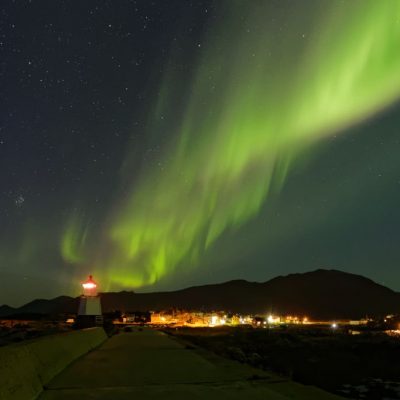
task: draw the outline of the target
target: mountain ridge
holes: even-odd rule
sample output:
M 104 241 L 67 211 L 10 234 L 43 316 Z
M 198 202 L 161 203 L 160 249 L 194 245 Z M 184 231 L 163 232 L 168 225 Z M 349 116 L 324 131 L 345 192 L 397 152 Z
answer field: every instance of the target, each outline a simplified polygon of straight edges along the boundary
M 302 273 L 296 273 L 275 277 L 265 282 L 250 282 L 242 279 L 238 279 L 225 282 L 205 285 L 193 286 L 173 291 L 142 293 L 125 291 L 100 293 L 103 312 L 118 310 L 127 312 L 132 311 L 164 310 L 172 308 L 209 311 L 224 310 L 228 312 L 255 314 L 273 313 L 286 315 L 290 314 L 328 319 L 339 318 L 361 318 L 367 316 L 382 316 L 387 314 L 400 313 L 400 294 L 363 276 L 332 269 L 316 269 L 318 270 Z M 79 297 L 59 296 L 53 299 L 36 299 L 18 308 L 0 306 L 0 316 L 35 313 L 47 314 L 68 313 L 76 313 Z

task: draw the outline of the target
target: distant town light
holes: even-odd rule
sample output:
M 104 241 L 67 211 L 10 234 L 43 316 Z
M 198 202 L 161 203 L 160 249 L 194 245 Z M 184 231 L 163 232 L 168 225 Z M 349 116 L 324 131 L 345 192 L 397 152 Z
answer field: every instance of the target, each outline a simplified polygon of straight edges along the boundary
M 267 318 L 268 323 L 271 324 L 276 324 L 280 323 L 280 317 L 271 315 L 270 314 Z
M 337 327 L 337 323 L 332 323 L 331 327 L 334 329 L 338 328 Z

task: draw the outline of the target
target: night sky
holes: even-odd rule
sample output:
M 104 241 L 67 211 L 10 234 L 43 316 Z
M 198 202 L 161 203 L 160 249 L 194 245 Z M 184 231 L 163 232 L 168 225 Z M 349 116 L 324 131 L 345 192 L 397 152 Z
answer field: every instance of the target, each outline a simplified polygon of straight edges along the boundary
M 241 278 L 263 282 L 277 275 L 329 268 L 361 274 L 400 291 L 400 6 L 398 0 L 216 1 L 163 0 L 119 1 L 4 0 L 0 7 L 0 304 L 20 305 L 35 298 L 80 294 L 79 284 L 91 272 L 102 290 L 168 290 Z

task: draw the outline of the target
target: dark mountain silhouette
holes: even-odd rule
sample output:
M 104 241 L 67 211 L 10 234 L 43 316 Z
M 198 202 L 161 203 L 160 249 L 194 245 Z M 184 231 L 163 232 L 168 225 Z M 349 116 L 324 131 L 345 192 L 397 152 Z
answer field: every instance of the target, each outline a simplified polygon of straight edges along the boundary
M 103 311 L 107 312 L 116 310 L 127 311 L 165 310 L 172 308 L 209 311 L 218 310 L 255 314 L 262 314 L 273 313 L 286 315 L 291 314 L 302 316 L 306 315 L 315 318 L 331 319 L 348 318 L 359 318 L 367 316 L 381 316 L 393 313 L 398 314 L 400 310 L 400 293 L 395 292 L 364 277 L 335 270 L 324 270 L 320 269 L 312 272 L 277 277 L 264 283 L 249 282 L 244 280 L 235 280 L 224 283 L 192 287 L 172 292 L 138 293 L 125 291 L 102 293 L 101 298 Z M 78 298 L 73 298 L 62 296 L 51 300 L 35 300 L 14 311 L 16 313 L 39 313 L 48 314 L 77 312 Z M 4 306 L 0 310 L 0 315 L 5 315 L 1 312 Z
M 20 318 L 28 318 L 29 315 L 35 315 L 35 319 L 41 315 L 55 315 L 63 313 L 76 313 L 78 307 L 79 299 L 66 296 L 60 296 L 50 300 L 44 299 L 37 299 L 30 302 L 18 308 L 14 308 L 7 305 L 0 306 L 0 317 L 10 317 L 14 316 Z
M 78 299 L 67 296 L 60 296 L 50 300 L 44 299 L 37 299 L 30 302 L 21 307 L 16 310 L 17 312 L 22 314 L 29 313 L 54 314 L 61 313 L 59 312 L 68 313 L 75 313 L 77 309 L 78 305 Z
M 16 312 L 16 309 L 7 305 L 4 305 L 0 306 L 0 316 L 5 316 L 10 315 Z

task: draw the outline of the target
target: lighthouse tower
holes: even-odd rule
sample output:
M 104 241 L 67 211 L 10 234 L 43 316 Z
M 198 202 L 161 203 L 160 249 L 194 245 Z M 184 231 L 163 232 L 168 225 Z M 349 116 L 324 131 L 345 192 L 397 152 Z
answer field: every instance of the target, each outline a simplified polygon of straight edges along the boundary
M 77 324 L 79 328 L 84 328 L 102 325 L 103 321 L 100 298 L 97 293 L 97 285 L 93 279 L 91 274 L 87 281 L 82 284 L 83 290 L 83 294 L 80 298 L 78 313 L 77 318 Z

